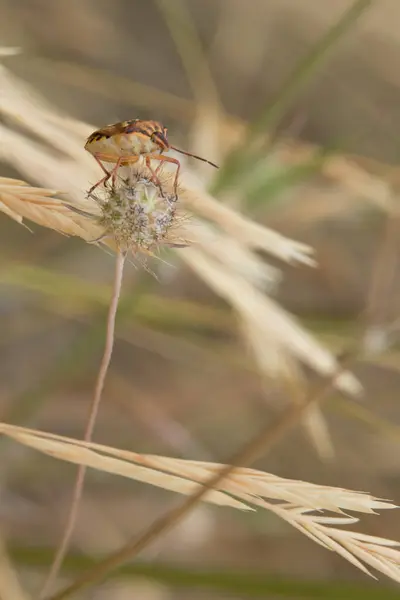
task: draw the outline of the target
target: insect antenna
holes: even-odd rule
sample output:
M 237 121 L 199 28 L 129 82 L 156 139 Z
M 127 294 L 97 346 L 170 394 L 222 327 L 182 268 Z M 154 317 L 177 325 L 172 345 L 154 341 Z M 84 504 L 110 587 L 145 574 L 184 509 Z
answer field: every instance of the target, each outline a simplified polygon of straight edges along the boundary
M 188 156 L 192 157 L 201 161 L 207 163 L 215 168 L 219 168 L 219 166 L 212 162 L 206 159 L 196 155 L 182 150 L 170 145 L 169 147 L 173 150 L 185 155 Z

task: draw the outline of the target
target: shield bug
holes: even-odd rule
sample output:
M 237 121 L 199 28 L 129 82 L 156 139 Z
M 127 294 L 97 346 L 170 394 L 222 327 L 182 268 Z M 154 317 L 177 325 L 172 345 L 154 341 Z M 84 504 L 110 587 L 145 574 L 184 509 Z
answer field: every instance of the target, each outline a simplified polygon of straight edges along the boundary
M 176 172 L 174 182 L 174 192 L 176 196 L 180 166 L 179 160 L 162 154 L 171 149 L 180 153 L 197 159 L 207 163 L 218 169 L 217 165 L 201 157 L 179 149 L 169 143 L 167 135 L 167 128 L 157 121 L 134 119 L 108 125 L 95 131 L 88 138 L 85 144 L 85 149 L 92 154 L 105 174 L 87 193 L 91 194 L 100 184 L 106 184 L 110 177 L 114 188 L 118 170 L 120 166 L 127 166 L 138 161 L 141 156 L 145 156 L 145 163 L 152 175 L 154 182 L 161 187 L 157 174 L 162 164 L 166 162 L 176 164 Z M 103 162 L 116 164 L 110 172 L 104 167 Z M 161 163 L 154 171 L 151 165 L 151 160 L 156 160 Z

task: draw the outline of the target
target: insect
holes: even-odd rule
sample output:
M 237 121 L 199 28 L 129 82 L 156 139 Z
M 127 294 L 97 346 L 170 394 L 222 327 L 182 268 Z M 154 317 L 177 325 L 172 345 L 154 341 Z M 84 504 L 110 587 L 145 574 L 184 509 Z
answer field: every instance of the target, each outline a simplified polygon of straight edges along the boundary
M 141 156 L 145 156 L 145 163 L 152 175 L 154 181 L 160 188 L 160 184 L 157 174 L 163 163 L 168 162 L 177 165 L 174 183 L 174 191 L 176 196 L 180 167 L 180 163 L 177 159 L 164 155 L 163 152 L 172 149 L 182 154 L 193 157 L 207 163 L 218 169 L 217 165 L 201 157 L 179 149 L 169 144 L 167 136 L 167 128 L 157 121 L 134 119 L 108 125 L 95 131 L 88 138 L 85 145 L 85 149 L 92 154 L 105 174 L 89 191 L 89 196 L 100 184 L 106 184 L 110 177 L 114 188 L 119 166 L 126 166 L 137 162 Z M 102 162 L 116 163 L 110 172 L 104 166 Z M 154 171 L 151 165 L 151 160 L 157 160 L 161 162 Z

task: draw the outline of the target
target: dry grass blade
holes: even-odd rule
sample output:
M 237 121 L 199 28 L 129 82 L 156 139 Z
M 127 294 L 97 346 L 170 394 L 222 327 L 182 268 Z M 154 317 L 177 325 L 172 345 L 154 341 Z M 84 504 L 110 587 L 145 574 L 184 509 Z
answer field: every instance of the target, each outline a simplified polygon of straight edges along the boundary
M 277 476 L 250 468 L 236 467 L 233 472 L 220 482 L 217 490 L 208 490 L 202 500 L 215 504 L 245 510 L 259 507 L 273 512 L 316 542 L 325 547 L 336 552 L 366 573 L 370 574 L 365 564 L 383 573 L 394 580 L 400 582 L 400 551 L 394 548 L 399 545 L 396 541 L 337 528 L 336 526 L 352 524 L 359 520 L 355 517 L 347 515 L 348 511 L 370 514 L 380 510 L 397 508 L 389 501 L 376 498 L 366 493 L 282 478 Z M 71 439 L 61 436 L 4 424 L 0 425 L 0 432 L 20 443 L 56 458 L 147 483 L 186 495 L 193 494 L 199 484 L 205 484 L 214 475 L 221 471 L 224 465 L 215 463 L 192 461 L 152 455 L 143 455 L 98 444 Z M 340 513 L 335 517 L 324 513 Z
M 260 250 L 291 264 L 303 264 L 311 266 L 316 266 L 311 247 L 306 244 L 292 240 L 266 227 L 252 221 L 226 205 L 215 201 L 215 199 L 204 191 L 195 186 L 193 177 L 191 183 L 187 177 L 183 189 L 182 199 L 186 206 L 198 214 L 216 224 L 224 231 L 249 248 Z
M 172 476 L 161 471 L 152 470 L 148 467 L 140 465 L 140 455 L 106 447 L 98 444 L 65 438 L 58 436 L 27 429 L 1 424 L 0 431 L 4 434 L 20 443 L 59 459 L 132 479 L 186 495 L 190 495 L 196 487 L 196 484 L 176 476 Z M 244 510 L 251 510 L 248 506 L 237 500 L 219 492 L 211 491 L 207 494 L 206 500 L 211 503 L 223 506 L 229 506 Z M 137 464 L 131 464 L 127 461 L 128 456 L 133 463 L 135 459 Z M 103 456 L 106 452 L 111 456 Z
M 78 137 L 85 139 L 93 129 L 91 125 L 82 123 L 63 115 L 58 114 L 53 107 L 41 96 L 34 91 L 31 86 L 27 85 L 4 67 L 0 65 L 0 80 L 2 93 L 0 105 L 2 114 L 6 123 L 15 123 L 34 133 L 41 139 L 47 141 L 62 154 L 72 156 L 76 148 Z M 82 150 L 82 153 L 88 165 L 90 160 Z M 59 136 L 55 135 L 55 127 L 59 128 Z
M 0 160 L 12 165 L 27 177 L 43 186 L 58 190 L 78 202 L 84 200 L 84 191 L 88 185 L 88 181 L 95 180 L 97 173 L 95 169 L 82 168 L 77 161 L 65 156 L 59 156 L 54 152 L 16 132 L 0 124 L 0 136 L 2 140 L 0 147 Z M 81 151 L 77 143 L 78 158 Z
M 13 56 L 20 54 L 22 52 L 21 48 L 17 47 L 0 47 L 0 57 L 4 57 Z
M 57 192 L 53 190 L 29 186 L 26 182 L 15 179 L 0 177 L 0 210 L 21 224 L 25 219 L 67 235 L 82 237 L 87 240 L 94 239 L 101 234 L 102 229 L 68 209 L 63 200 L 53 197 Z
M 292 368 L 289 357 L 293 356 L 318 370 L 322 374 L 328 375 L 336 369 L 336 362 L 333 356 L 319 345 L 300 325 L 273 301 L 245 281 L 240 281 L 237 274 L 222 267 L 222 265 L 200 253 L 194 248 L 188 248 L 183 255 L 184 260 L 189 263 L 196 272 L 221 296 L 231 303 L 239 315 L 242 325 L 245 329 L 249 343 L 262 370 L 277 375 L 290 375 Z M 336 386 L 346 392 L 358 395 L 361 391 L 361 387 L 357 380 L 349 373 L 341 373 L 336 382 Z M 270 340 L 268 345 L 264 344 L 266 339 Z
M 281 279 L 280 271 L 267 263 L 251 251 L 251 249 L 241 244 L 234 237 L 222 232 L 216 232 L 205 224 L 199 221 L 195 221 L 192 219 L 189 233 L 191 244 L 194 247 L 206 256 L 214 259 L 224 267 L 229 269 L 245 279 L 251 284 L 258 288 L 269 291 L 273 291 L 279 283 Z M 181 254 L 184 260 L 186 252 Z

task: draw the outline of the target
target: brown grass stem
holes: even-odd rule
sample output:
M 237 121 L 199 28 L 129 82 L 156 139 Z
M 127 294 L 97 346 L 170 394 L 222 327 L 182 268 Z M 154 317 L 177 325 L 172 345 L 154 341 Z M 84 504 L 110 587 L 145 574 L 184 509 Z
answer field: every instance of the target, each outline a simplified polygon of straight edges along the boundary
M 115 327 L 116 317 L 122 285 L 125 256 L 122 252 L 118 252 L 116 258 L 115 273 L 112 294 L 108 312 L 105 343 L 104 350 L 97 376 L 95 387 L 84 434 L 84 441 L 91 441 L 102 397 L 105 381 L 111 360 L 114 345 L 115 335 Z M 64 530 L 52 564 L 41 591 L 40 598 L 44 598 L 51 588 L 59 572 L 68 549 L 69 545 L 75 526 L 84 485 L 86 470 L 85 465 L 80 465 L 77 474 Z

